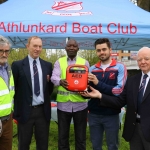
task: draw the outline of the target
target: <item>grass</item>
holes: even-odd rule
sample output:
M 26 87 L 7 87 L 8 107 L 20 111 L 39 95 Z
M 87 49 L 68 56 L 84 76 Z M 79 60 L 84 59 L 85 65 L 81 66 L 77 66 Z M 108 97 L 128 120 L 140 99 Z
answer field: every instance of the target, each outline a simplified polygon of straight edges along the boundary
M 57 144 L 58 134 L 58 125 L 55 123 L 57 122 L 51 121 L 50 129 L 49 140 L 49 149 L 47 150 L 57 150 L 58 148 Z M 119 149 L 120 150 L 129 150 L 129 146 L 128 142 L 125 141 L 122 137 L 122 130 L 120 130 L 119 135 L 120 142 Z M 73 125 L 71 125 L 70 132 L 70 150 L 74 150 L 75 149 L 74 146 L 75 145 L 74 140 L 74 130 Z M 86 149 L 88 150 L 92 150 L 92 145 L 90 139 L 89 131 L 89 127 L 87 127 L 87 137 L 86 144 L 87 142 Z M 12 150 L 17 150 L 17 146 L 18 142 L 17 140 L 17 136 L 15 136 L 13 139 L 13 146 Z M 36 150 L 35 144 L 36 146 L 35 141 L 33 137 L 32 140 L 30 147 L 30 150 Z M 17 126 L 15 123 L 13 126 L 14 132 L 13 130 L 13 135 L 16 135 L 17 132 Z M 105 138 L 104 136 L 103 146 L 103 150 L 107 150 L 106 141 L 105 143 Z M 122 128 L 123 130 L 123 126 L 122 124 Z

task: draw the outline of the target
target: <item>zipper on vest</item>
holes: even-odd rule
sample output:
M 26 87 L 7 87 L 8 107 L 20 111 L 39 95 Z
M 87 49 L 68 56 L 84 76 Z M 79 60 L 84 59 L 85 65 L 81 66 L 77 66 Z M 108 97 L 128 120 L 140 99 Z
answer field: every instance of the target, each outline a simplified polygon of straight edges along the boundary
M 102 77 L 104 77 L 105 71 L 103 71 Z

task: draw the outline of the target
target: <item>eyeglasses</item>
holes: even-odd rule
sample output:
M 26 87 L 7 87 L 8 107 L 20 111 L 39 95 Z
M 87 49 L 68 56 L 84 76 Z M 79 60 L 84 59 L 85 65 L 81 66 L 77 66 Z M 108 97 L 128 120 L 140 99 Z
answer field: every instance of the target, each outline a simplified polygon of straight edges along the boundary
M 3 55 L 5 53 L 7 56 L 10 52 L 10 50 L 0 50 L 0 55 Z

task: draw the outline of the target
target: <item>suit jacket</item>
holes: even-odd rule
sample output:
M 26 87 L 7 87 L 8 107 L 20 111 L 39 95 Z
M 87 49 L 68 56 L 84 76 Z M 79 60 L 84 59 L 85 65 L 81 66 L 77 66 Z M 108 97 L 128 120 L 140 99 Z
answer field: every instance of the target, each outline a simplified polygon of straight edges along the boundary
M 15 87 L 14 104 L 14 112 L 13 116 L 18 122 L 23 123 L 27 122 L 31 113 L 32 107 L 32 101 L 33 93 L 32 88 L 31 75 L 30 70 L 29 61 L 28 57 L 23 58 L 25 59 L 19 61 L 13 62 L 12 67 L 12 71 L 14 78 Z M 50 78 L 51 77 L 52 73 L 52 64 L 41 59 L 39 59 L 40 61 L 42 71 L 43 79 L 43 86 L 44 104 L 44 108 L 45 116 L 47 121 L 50 121 L 51 115 L 50 96 L 53 90 L 53 84 L 52 84 L 50 79 L 48 81 L 47 76 L 48 74 Z
M 102 93 L 102 98 L 100 104 L 100 105 L 109 107 L 118 108 L 122 107 L 127 104 L 127 110 L 125 120 L 123 135 L 126 141 L 130 141 L 133 135 L 135 128 L 137 112 L 137 101 L 139 88 L 141 79 L 142 73 L 140 73 L 127 79 L 127 81 L 124 89 L 120 96 L 116 97 L 110 96 L 103 94 Z M 140 111 L 141 109 L 141 124 L 141 129 L 146 140 L 150 142 L 150 81 L 149 81 L 146 88 L 143 99 L 142 101 Z

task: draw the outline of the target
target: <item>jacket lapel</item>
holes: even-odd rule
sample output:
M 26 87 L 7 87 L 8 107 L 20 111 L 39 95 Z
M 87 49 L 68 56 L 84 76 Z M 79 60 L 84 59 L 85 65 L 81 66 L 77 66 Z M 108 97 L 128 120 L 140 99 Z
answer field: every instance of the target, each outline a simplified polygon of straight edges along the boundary
M 135 78 L 134 83 L 134 87 L 133 85 L 134 91 L 133 89 L 134 93 L 134 102 L 136 110 L 137 108 L 137 101 L 139 89 L 141 79 L 142 73 L 139 73 Z
M 45 90 L 47 79 L 46 80 L 47 76 L 46 71 L 46 66 L 45 62 L 41 59 L 39 58 L 41 66 L 43 79 L 43 92 Z
M 32 87 L 31 76 L 30 68 L 28 56 L 23 60 L 23 69 L 26 77 L 29 85 L 32 91 Z

